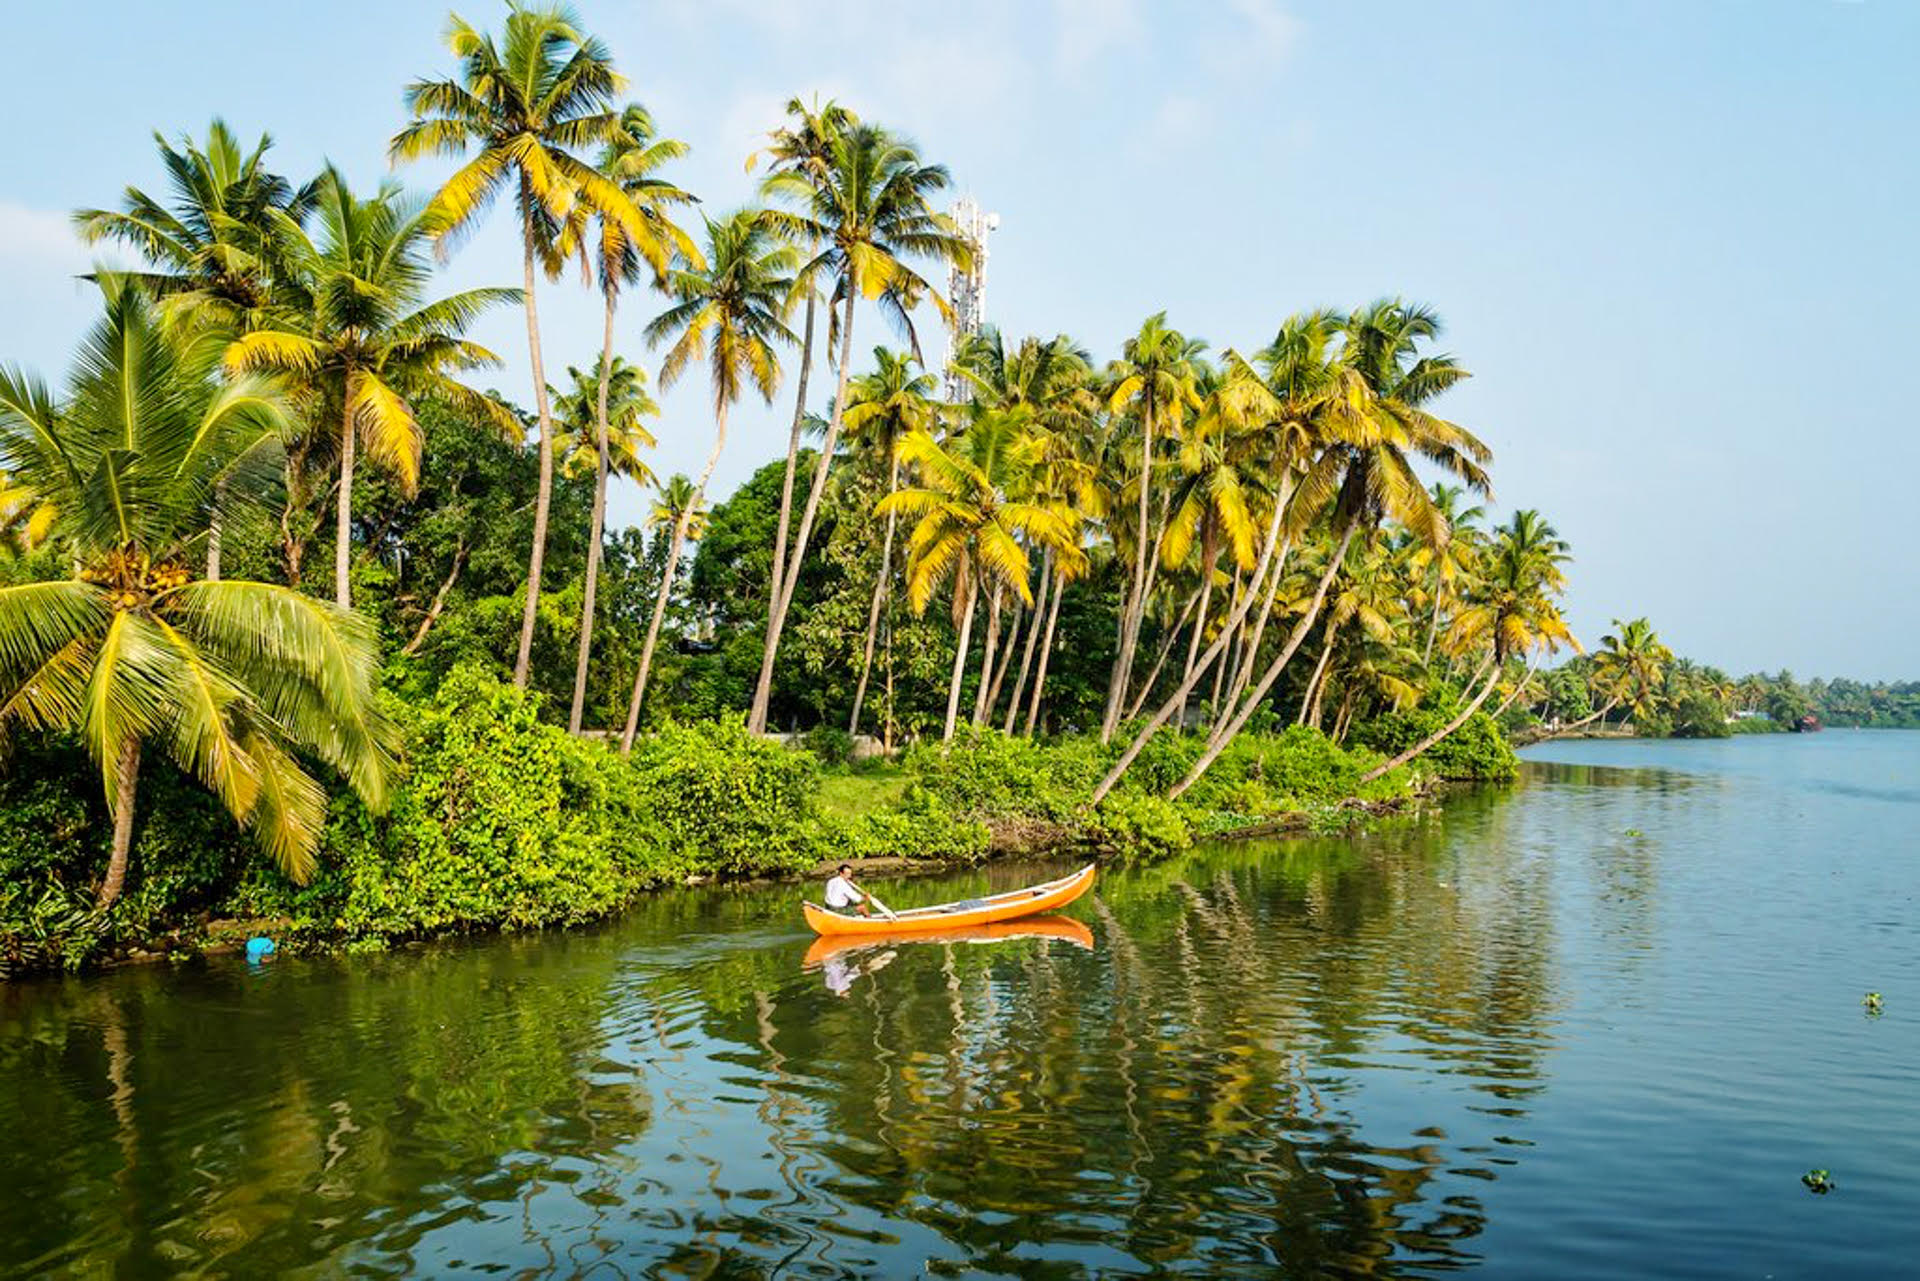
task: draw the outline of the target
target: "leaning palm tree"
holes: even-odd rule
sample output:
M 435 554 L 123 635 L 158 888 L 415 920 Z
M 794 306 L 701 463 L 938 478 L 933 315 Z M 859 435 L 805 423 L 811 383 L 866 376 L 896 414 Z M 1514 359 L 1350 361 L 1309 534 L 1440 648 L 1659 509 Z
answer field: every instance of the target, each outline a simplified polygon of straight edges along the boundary
M 288 219 L 283 222 L 286 265 L 275 302 L 258 313 L 257 327 L 233 341 L 225 356 L 229 371 L 281 371 L 299 382 L 314 416 L 337 415 L 339 473 L 335 541 L 335 604 L 351 608 L 350 570 L 353 490 L 359 450 L 395 477 L 408 495 L 417 488 L 423 441 L 413 404 L 423 396 L 437 399 L 491 422 L 504 432 L 518 432 L 519 424 L 499 401 L 462 385 L 453 374 L 500 363 L 490 351 L 464 338 L 465 330 L 492 306 L 518 302 L 519 291 L 499 288 L 469 290 L 428 302 L 423 296 L 432 277 L 428 248 L 440 225 L 424 205 L 404 199 L 397 184 L 384 184 L 371 199 L 356 198 L 338 171 L 329 165 L 319 181 L 316 202 L 317 241 Z
M 581 149 L 618 141 L 623 126 L 613 100 L 623 84 L 603 43 L 585 34 L 566 6 L 510 4 L 502 43 L 456 16 L 450 19 L 447 44 L 461 65 L 458 79 L 418 80 L 406 89 L 405 103 L 414 120 L 391 141 L 388 155 L 396 163 L 430 155 L 473 156 L 440 189 L 429 208 L 441 221 L 442 250 L 470 233 L 502 192 L 512 190 L 519 215 L 523 255 L 523 290 L 539 438 L 539 475 L 525 604 L 512 681 L 518 688 L 527 686 L 543 568 L 553 472 L 552 426 L 535 294 L 537 262 L 555 275 L 566 257 L 561 242 L 578 206 L 621 225 L 637 243 L 652 236 L 634 203 L 616 183 L 577 155 Z
M 888 496 L 899 489 L 901 462 L 897 453 L 899 442 L 913 431 L 931 432 L 938 414 L 937 385 L 931 374 L 917 370 L 913 356 L 877 345 L 874 349 L 875 371 L 853 381 L 845 414 L 845 429 L 849 437 L 864 446 L 873 457 L 886 465 Z M 897 513 L 887 513 L 881 556 L 870 607 L 860 675 L 857 683 L 849 723 L 849 733 L 856 733 L 871 671 L 881 613 L 892 575 Z
M 855 305 L 860 299 L 874 300 L 906 334 L 916 358 L 919 352 L 910 316 L 915 305 L 926 298 L 945 316 L 948 307 L 933 287 L 908 264 L 914 258 L 942 264 L 971 262 L 973 247 L 929 201 L 950 182 L 945 166 L 924 164 L 911 144 L 870 124 L 852 124 L 830 138 L 824 164 L 817 169 L 784 169 L 768 177 L 766 193 L 792 202 L 796 211 L 778 216 L 787 233 L 818 250 L 799 272 L 802 292 L 828 279 L 841 310 L 835 318 L 838 342 L 836 391 L 827 429 L 798 526 L 773 593 L 761 665 L 748 721 L 751 732 L 765 731 L 775 659 L 842 428 L 849 384 Z
M 958 635 L 942 741 L 953 738 L 977 599 L 983 587 L 1010 589 L 1031 606 L 1029 544 L 1049 548 L 1057 556 L 1076 563 L 1082 552 L 1075 542 L 1073 525 L 1054 507 L 1011 497 L 1040 458 L 1043 441 L 1021 431 L 1005 416 L 988 415 L 975 422 L 966 433 L 944 444 L 925 431 L 910 432 L 897 447 L 899 457 L 918 471 L 920 484 L 895 491 L 875 508 L 879 515 L 903 514 L 917 519 L 908 541 L 907 590 L 914 612 L 923 614 L 937 587 L 951 580 Z
M 1563 733 L 1602 718 L 1624 702 L 1635 716 L 1643 716 L 1652 710 L 1667 678 L 1667 665 L 1675 661 L 1672 652 L 1659 637 L 1645 617 L 1624 621 L 1614 620 L 1617 632 L 1604 635 L 1592 661 L 1592 684 L 1608 699 L 1600 709 L 1563 727 Z
M 794 341 L 784 317 L 800 256 L 759 210 L 745 209 L 706 224 L 707 242 L 703 264 L 682 266 L 670 273 L 666 286 L 676 302 L 646 326 L 649 342 L 671 341 L 660 372 L 660 386 L 670 388 L 694 363 L 705 359 L 709 366 L 715 416 L 714 443 L 675 531 L 654 612 L 643 646 L 622 741 L 622 751 L 630 753 L 668 595 L 689 528 L 726 443 L 729 408 L 751 387 L 769 404 L 781 377 L 776 345 Z
M 258 505 L 272 488 L 288 412 L 281 390 L 260 376 L 217 379 L 218 346 L 164 336 L 154 307 L 138 284 L 103 275 L 106 315 L 81 353 L 64 399 L 30 376 L 0 373 L 0 467 L 57 509 L 53 532 L 76 566 L 75 578 L 0 589 L 0 728 L 75 731 L 99 766 L 114 824 L 109 864 L 96 901 L 103 910 L 117 900 L 127 875 L 142 747 L 160 742 L 178 764 L 201 780 L 295 880 L 309 876 L 325 819 L 325 796 L 295 755 L 301 751 L 342 771 L 372 809 L 382 809 L 396 736 L 375 705 L 377 653 L 372 629 L 358 615 L 281 586 L 257 582 L 196 580 L 188 566 L 215 513 L 235 517 Z

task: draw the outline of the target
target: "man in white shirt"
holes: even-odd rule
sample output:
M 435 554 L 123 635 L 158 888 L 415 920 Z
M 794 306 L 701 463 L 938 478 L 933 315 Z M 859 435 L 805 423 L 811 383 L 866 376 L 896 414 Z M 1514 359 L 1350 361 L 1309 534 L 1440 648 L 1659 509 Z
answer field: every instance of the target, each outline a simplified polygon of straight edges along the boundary
M 869 915 L 868 896 L 854 885 L 850 878 L 851 865 L 844 863 L 839 865 L 834 876 L 827 882 L 825 892 L 825 903 L 830 910 L 841 911 L 857 906 L 859 914 L 863 916 Z

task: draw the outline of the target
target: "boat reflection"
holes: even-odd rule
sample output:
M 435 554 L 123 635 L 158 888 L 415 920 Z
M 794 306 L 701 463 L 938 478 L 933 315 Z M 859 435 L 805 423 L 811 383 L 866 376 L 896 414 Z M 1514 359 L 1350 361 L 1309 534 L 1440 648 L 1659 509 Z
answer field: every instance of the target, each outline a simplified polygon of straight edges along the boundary
M 860 973 L 871 973 L 888 964 L 901 946 L 933 944 L 986 944 L 1024 938 L 1060 940 L 1089 951 L 1094 947 L 1094 934 L 1085 923 L 1065 915 L 1045 915 L 998 923 L 936 931 L 923 930 L 881 934 L 818 936 L 802 958 L 802 971 L 823 969 L 828 987 L 843 996 Z

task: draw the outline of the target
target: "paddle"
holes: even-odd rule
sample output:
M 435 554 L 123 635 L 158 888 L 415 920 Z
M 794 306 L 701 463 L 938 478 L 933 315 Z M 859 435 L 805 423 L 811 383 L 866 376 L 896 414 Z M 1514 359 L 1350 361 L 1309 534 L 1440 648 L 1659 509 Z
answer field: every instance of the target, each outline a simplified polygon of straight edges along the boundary
M 861 893 L 890 920 L 898 920 L 897 914 L 869 891 L 862 887 L 855 884 L 848 877 L 848 883 Z

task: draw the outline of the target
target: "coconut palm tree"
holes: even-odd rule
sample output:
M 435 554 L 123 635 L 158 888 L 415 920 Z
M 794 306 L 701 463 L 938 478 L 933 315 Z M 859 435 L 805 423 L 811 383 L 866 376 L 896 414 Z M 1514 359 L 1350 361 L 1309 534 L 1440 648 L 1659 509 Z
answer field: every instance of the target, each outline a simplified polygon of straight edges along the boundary
M 919 484 L 899 489 L 879 503 L 878 515 L 903 514 L 917 520 L 909 536 L 906 580 L 909 602 L 916 613 L 923 613 L 938 586 L 951 582 L 958 635 L 942 740 L 949 742 L 954 734 L 976 603 L 985 587 L 1011 590 L 1031 606 L 1029 544 L 1051 549 L 1055 557 L 1075 564 L 1083 554 L 1075 542 L 1073 526 L 1053 506 L 1011 498 L 1040 457 L 1044 442 L 1023 432 L 1009 418 L 989 414 L 975 421 L 966 433 L 942 443 L 924 430 L 910 433 L 898 444 L 897 455 L 917 472 Z
M 616 355 L 605 372 L 598 361 L 591 371 L 568 366 L 568 387 L 549 389 L 554 411 L 557 468 L 570 478 L 596 473 L 599 463 L 599 401 L 602 382 L 607 386 L 607 442 L 609 474 L 625 476 L 649 487 L 655 479 L 644 453 L 659 444 L 646 423 L 661 412 L 647 388 L 648 379 L 645 369 Z
M 937 382 L 908 354 L 877 345 L 874 349 L 875 371 L 852 381 L 844 417 L 844 429 L 849 439 L 859 444 L 875 459 L 885 461 L 888 496 L 899 489 L 900 461 L 896 453 L 899 442 L 912 431 L 932 432 L 938 415 Z M 891 580 L 897 513 L 889 512 L 885 522 L 881 558 L 870 607 L 861 668 L 849 721 L 849 734 L 857 734 L 877 641 L 881 612 Z
M 409 495 L 417 486 L 423 442 L 412 401 L 432 396 L 513 433 L 520 427 L 502 403 L 462 385 L 453 374 L 500 363 L 490 351 L 464 338 L 465 330 L 490 307 L 519 301 L 518 290 L 494 288 L 469 290 L 429 302 L 423 296 L 432 276 L 428 248 L 440 225 L 422 203 L 406 201 L 393 183 L 365 201 L 354 196 L 341 174 L 329 165 L 318 182 L 315 206 L 318 241 L 288 219 L 282 220 L 285 266 L 275 302 L 256 313 L 256 326 L 227 347 L 226 366 L 233 372 L 283 372 L 301 384 L 314 418 L 328 412 L 338 415 L 339 480 L 335 542 L 335 604 L 349 609 L 353 489 L 358 451 L 364 445 L 370 460 L 391 473 Z
M 0 588 L 0 727 L 74 731 L 99 766 L 114 824 L 110 860 L 97 900 L 103 910 L 118 898 L 126 877 L 142 749 L 155 742 L 210 789 L 289 874 L 302 881 L 311 872 L 325 817 L 325 796 L 295 755 L 302 751 L 342 771 L 372 809 L 383 809 L 396 736 L 375 705 L 376 646 L 371 628 L 357 615 L 287 588 L 259 582 L 196 580 L 187 566 L 216 511 L 231 516 L 260 504 L 272 488 L 289 412 L 279 387 L 256 375 L 217 380 L 218 344 L 163 335 L 155 308 L 137 283 L 103 275 L 106 315 L 82 350 L 63 399 L 29 376 L 0 372 L 0 467 L 57 510 L 53 532 L 76 567 L 75 578 Z
M 747 723 L 751 732 L 765 732 L 775 658 L 842 428 L 849 383 L 856 302 L 871 299 L 905 332 L 916 358 L 919 353 L 910 313 L 921 300 L 931 300 L 943 316 L 948 312 L 944 300 L 908 263 L 919 258 L 941 265 L 970 262 L 973 250 L 947 217 L 934 211 L 929 199 L 949 184 L 945 166 L 924 164 L 912 145 L 875 126 L 857 122 L 835 132 L 828 141 L 824 163 L 816 168 L 786 168 L 772 174 L 765 183 L 766 194 L 794 205 L 779 221 L 797 241 L 817 248 L 798 274 L 802 292 L 828 280 L 841 309 L 834 322 L 838 340 L 837 385 L 828 426 L 776 597 L 772 597 L 761 666 Z
M 786 102 L 786 122 L 768 133 L 768 146 L 747 158 L 750 170 L 764 157 L 771 161 L 771 175 L 792 175 L 798 183 L 814 188 L 828 185 L 834 140 L 860 122 L 855 114 L 831 99 L 822 106 L 817 100 L 810 106 L 797 97 Z M 808 273 L 797 282 L 804 309 L 794 405 L 784 469 L 769 583 L 769 617 L 776 610 L 784 584 L 794 485 L 801 440 L 809 424 L 807 401 L 821 279 Z M 810 229 L 800 222 L 789 225 L 787 231 L 810 249 L 819 247 L 807 239 Z
M 1607 702 L 1597 711 L 1564 727 L 1568 731 L 1602 718 L 1624 702 L 1636 717 L 1652 710 L 1667 679 L 1667 666 L 1675 660 L 1671 651 L 1661 640 L 1645 617 L 1625 621 L 1613 619 L 1616 632 L 1604 635 L 1592 661 L 1592 685 L 1606 696 Z
M 1188 415 L 1201 407 L 1196 385 L 1204 343 L 1167 327 L 1163 311 L 1147 318 L 1137 333 L 1125 341 L 1121 358 L 1109 367 L 1107 409 L 1114 414 L 1128 413 L 1139 430 L 1137 508 L 1133 538 L 1134 548 L 1133 569 L 1118 628 L 1118 646 L 1101 728 L 1101 742 L 1108 742 L 1121 717 L 1125 692 L 1130 684 L 1133 659 L 1148 594 L 1150 548 L 1158 541 L 1150 519 L 1150 492 L 1154 475 L 1156 429 L 1179 434 Z
M 665 281 L 675 303 L 646 326 L 650 343 L 670 342 L 659 376 L 662 388 L 670 387 L 696 362 L 705 360 L 709 368 L 715 416 L 714 442 L 674 536 L 653 617 L 643 648 L 622 741 L 622 752 L 630 752 L 668 594 L 693 514 L 704 501 L 706 487 L 726 443 L 728 411 L 750 387 L 770 404 L 781 374 L 776 345 L 795 341 L 784 319 L 801 256 L 760 210 L 746 209 L 706 223 L 707 243 L 702 263 L 679 266 Z
M 1430 663 L 1443 612 L 1472 568 L 1480 547 L 1481 538 L 1477 523 L 1486 514 L 1483 506 L 1462 506 L 1466 489 L 1436 481 L 1430 490 L 1433 505 L 1446 524 L 1449 535 L 1438 543 L 1417 543 L 1413 549 L 1412 566 L 1424 580 L 1423 588 L 1430 601 L 1428 626 L 1422 654 L 1422 663 Z
M 564 231 L 580 206 L 617 224 L 638 244 L 654 237 L 633 200 L 610 178 L 579 157 L 582 149 L 619 142 L 624 126 L 613 101 L 623 84 L 603 43 L 585 34 L 571 11 L 562 6 L 510 3 L 502 41 L 453 15 L 449 22 L 448 46 L 461 65 L 457 79 L 419 79 L 407 88 L 404 102 L 414 120 L 390 141 L 389 156 L 396 164 L 430 155 L 472 156 L 438 191 L 429 208 L 439 223 L 443 251 L 469 234 L 503 191 L 512 190 L 519 216 L 523 254 L 523 290 L 538 430 L 539 477 L 525 603 L 513 677 L 515 687 L 526 687 L 540 590 L 551 495 L 553 439 L 535 291 L 537 262 L 552 276 L 564 265 Z
M 646 267 L 658 287 L 674 258 L 698 262 L 699 249 L 670 216 L 672 207 L 693 202 L 692 196 L 656 175 L 660 167 L 686 154 L 686 144 L 658 137 L 651 115 L 637 103 L 623 109 L 616 136 L 603 147 L 597 167 L 628 199 L 645 235 L 636 237 L 626 216 L 592 215 L 586 203 L 576 205 L 561 240 L 562 253 L 578 252 L 589 269 L 596 269 L 603 300 L 603 346 L 597 367 L 600 377 L 593 413 L 595 486 L 590 525 L 574 688 L 569 720 L 570 732 L 580 732 L 593 635 L 609 473 L 615 469 L 611 454 L 615 444 L 608 406 L 614 369 L 614 318 L 622 289 L 637 282 Z

